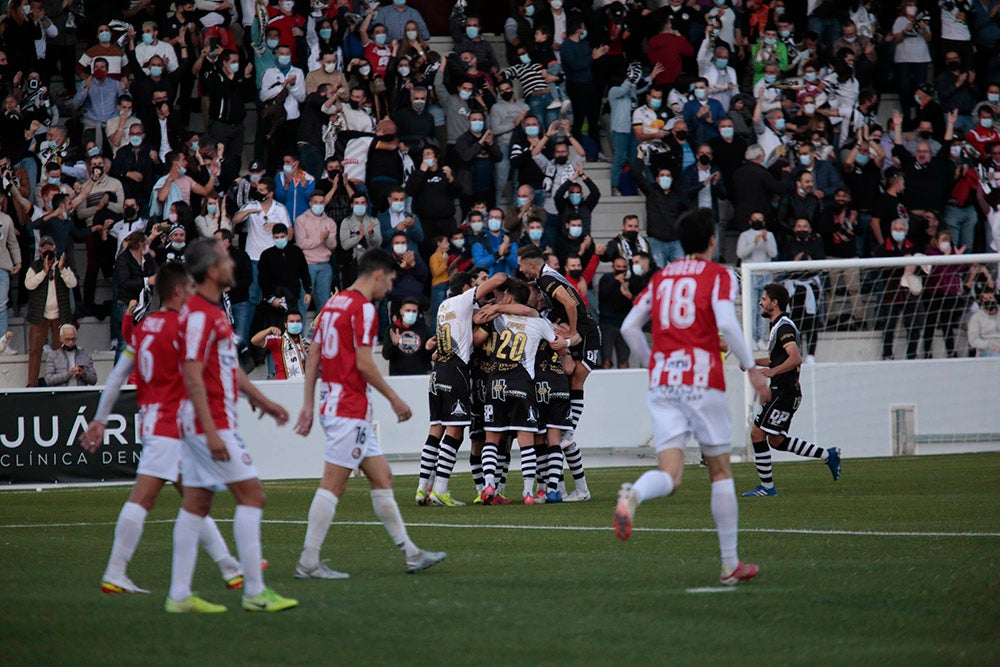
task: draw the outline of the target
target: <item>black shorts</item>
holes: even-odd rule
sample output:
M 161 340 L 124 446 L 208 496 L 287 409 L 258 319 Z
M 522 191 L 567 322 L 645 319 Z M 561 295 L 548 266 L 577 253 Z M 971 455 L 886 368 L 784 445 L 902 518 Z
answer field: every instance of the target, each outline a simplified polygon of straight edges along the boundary
M 467 367 L 462 361 L 450 361 L 436 366 L 430 375 L 428 392 L 430 425 L 467 426 L 471 424 L 471 394 Z
M 570 348 L 571 357 L 577 362 L 583 364 L 588 371 L 592 371 L 600 367 L 601 340 L 601 336 L 599 328 L 595 327 L 586 331 L 580 332 L 582 340 L 580 343 Z
M 535 397 L 538 413 L 538 433 L 545 433 L 550 428 L 566 431 L 572 429 L 570 395 L 570 386 L 569 377 L 564 374 L 536 370 L 535 383 Z
M 488 377 L 477 371 L 473 371 L 471 382 L 471 421 L 469 433 L 470 440 L 477 440 L 481 441 L 485 439 L 485 433 L 483 419 L 483 412 L 486 401 L 486 391 L 488 384 Z
M 487 388 L 487 398 L 484 408 L 483 420 L 485 432 L 522 431 L 537 432 L 539 422 L 535 396 L 534 382 L 523 367 L 511 371 L 495 373 L 490 376 Z
M 774 390 L 770 401 L 762 406 L 753 423 L 766 433 L 774 435 L 787 435 L 791 421 L 800 404 L 801 396 L 791 393 L 784 393 Z

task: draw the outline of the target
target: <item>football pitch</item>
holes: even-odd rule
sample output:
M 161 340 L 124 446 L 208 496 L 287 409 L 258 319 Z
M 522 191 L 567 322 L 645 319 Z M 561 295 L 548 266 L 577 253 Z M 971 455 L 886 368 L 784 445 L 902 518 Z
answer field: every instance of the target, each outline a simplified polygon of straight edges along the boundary
M 292 575 L 303 538 L 315 481 L 269 483 L 263 535 L 267 585 L 300 601 L 299 608 L 278 614 L 249 614 L 239 609 L 239 592 L 225 590 L 215 565 L 200 551 L 194 589 L 208 600 L 229 605 L 229 613 L 210 616 L 165 614 L 162 605 L 168 589 L 172 526 L 180 498 L 168 488 L 151 514 L 128 574 L 152 595 L 102 595 L 98 588 L 126 487 L 0 492 L 2 658 L 9 665 L 215 665 L 418 664 L 429 665 L 600 664 L 999 664 L 1000 645 L 1000 454 L 845 460 L 843 478 L 834 484 L 825 466 L 817 463 L 776 464 L 775 477 L 780 493 L 776 498 L 740 499 L 740 556 L 762 567 L 756 580 L 720 591 L 717 543 L 710 512 L 707 471 L 690 465 L 677 494 L 640 506 L 632 539 L 625 544 L 614 538 L 610 524 L 618 485 L 639 475 L 640 469 L 599 469 L 587 473 L 594 498 L 586 503 L 540 506 L 438 508 L 413 505 L 414 477 L 396 478 L 396 496 L 417 545 L 448 552 L 448 560 L 423 574 L 405 575 L 402 557 L 374 517 L 365 481 L 351 480 L 321 556 L 352 577 L 343 581 L 295 580 Z M 221 494 L 213 512 L 231 546 L 232 499 Z M 757 484 L 752 465 L 735 466 L 738 492 Z M 472 500 L 470 476 L 458 474 L 451 483 L 456 498 Z M 521 479 L 514 473 L 507 488 L 516 495 Z

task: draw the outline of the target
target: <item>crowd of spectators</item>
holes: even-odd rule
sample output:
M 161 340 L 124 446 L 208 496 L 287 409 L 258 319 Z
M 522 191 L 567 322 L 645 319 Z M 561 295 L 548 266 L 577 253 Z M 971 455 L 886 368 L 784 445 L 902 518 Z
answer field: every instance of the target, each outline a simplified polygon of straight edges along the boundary
M 676 0 L 596 4 L 574 0 L 511 0 L 506 20 L 489 26 L 504 37 L 503 59 L 484 36 L 484 17 L 496 11 L 480 2 L 403 1 L 245 0 L 133 0 L 123 5 L 85 0 L 9 0 L 0 27 L 0 334 L 7 332 L 8 303 L 29 321 L 29 384 L 37 383 L 46 341 L 59 348 L 59 327 L 87 315 L 110 318 L 110 335 L 120 349 L 122 321 L 131 302 L 142 302 L 158 264 L 179 260 L 193 238 L 221 237 L 238 267 L 226 304 L 243 345 L 285 332 L 353 279 L 354 259 L 373 246 L 391 251 L 401 267 L 395 287 L 379 310 L 385 355 L 401 372 L 417 372 L 429 364 L 428 322 L 456 270 L 517 271 L 517 248 L 536 244 L 598 312 L 604 336 L 604 367 L 627 365 L 629 353 L 615 331 L 650 272 L 681 255 L 676 219 L 692 206 L 713 211 L 725 262 L 943 254 L 995 250 L 1000 244 L 1000 74 L 1000 0 L 807 0 Z M 932 271 L 925 292 L 916 296 L 903 275 L 887 277 L 877 320 L 890 358 L 896 320 L 905 322 L 908 357 L 926 353 L 927 337 L 941 328 L 949 355 L 966 306 L 982 299 L 969 291 L 974 276 Z M 820 329 L 866 327 L 858 296 L 863 282 L 856 270 L 786 277 L 809 356 Z M 593 237 L 594 210 L 610 197 L 642 193 L 645 216 L 624 218 L 621 234 L 603 244 Z M 426 13 L 449 14 L 450 47 L 432 49 Z M 611 161 L 609 192 L 603 192 L 586 167 L 597 160 Z M 114 285 L 110 302 L 96 299 L 101 274 Z M 890 114 L 879 107 L 890 90 L 899 98 Z

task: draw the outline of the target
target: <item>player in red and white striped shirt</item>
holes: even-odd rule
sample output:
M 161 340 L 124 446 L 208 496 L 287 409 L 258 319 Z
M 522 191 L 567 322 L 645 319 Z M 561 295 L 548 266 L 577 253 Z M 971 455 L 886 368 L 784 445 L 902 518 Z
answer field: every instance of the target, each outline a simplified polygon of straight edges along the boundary
M 720 583 L 731 585 L 755 577 L 758 566 L 741 562 L 737 555 L 738 507 L 730 465 L 731 426 L 720 352 L 718 332 L 722 332 L 731 351 L 738 357 L 757 393 L 766 401 L 770 394 L 766 380 L 756 365 L 735 313 L 736 279 L 730 270 L 711 261 L 717 245 L 711 211 L 702 209 L 684 214 L 679 221 L 681 245 L 688 257 L 672 262 L 655 274 L 634 304 L 620 331 L 635 355 L 649 359 L 650 379 L 648 402 L 651 411 L 658 469 L 645 472 L 634 484 L 622 484 L 615 514 L 615 532 L 622 541 L 629 538 L 636 509 L 643 501 L 669 495 L 680 485 L 684 462 L 684 443 L 692 433 L 700 444 L 712 484 L 711 506 L 717 529 L 722 561 Z M 653 347 L 652 351 L 641 329 L 651 320 Z
M 142 447 L 135 483 L 128 501 L 123 506 L 117 521 L 111 555 L 102 579 L 101 590 L 106 593 L 147 593 L 132 582 L 125 571 L 138 545 L 147 513 L 152 509 L 161 490 L 168 481 L 174 483 L 180 492 L 180 436 L 178 426 L 178 408 L 187 394 L 179 372 L 180 354 L 177 338 L 178 312 L 193 290 L 192 279 L 182 265 L 174 263 L 160 267 L 155 280 L 162 308 L 144 319 L 128 332 L 129 343 L 108 379 L 95 415 L 81 441 L 87 451 L 94 452 L 104 440 L 105 426 L 122 387 L 135 368 Z M 206 517 L 199 541 L 217 564 L 229 588 L 239 588 L 244 583 L 239 564 L 230 554 L 225 542 L 211 517 Z
M 303 550 L 295 571 L 296 578 L 338 579 L 350 576 L 331 569 L 319 560 L 319 553 L 351 472 L 359 466 L 370 482 L 373 508 L 395 544 L 404 554 L 407 573 L 412 573 L 431 567 L 445 558 L 445 553 L 424 551 L 416 546 L 409 538 L 392 491 L 392 475 L 371 425 L 370 386 L 387 398 L 399 421 L 407 421 L 412 415 L 411 410 L 382 377 L 371 355 L 379 327 L 375 304 L 391 290 L 398 266 L 392 255 L 376 248 L 364 253 L 358 260 L 356 281 L 325 304 L 317 320 L 314 336 L 307 358 L 304 403 L 295 427 L 297 433 L 307 437 L 313 425 L 316 381 L 320 380 L 320 419 L 326 438 L 324 472 L 308 513 L 308 525 Z
M 296 600 L 285 598 L 265 586 L 260 568 L 261 557 L 260 526 L 265 497 L 263 487 L 245 445 L 236 430 L 236 403 L 239 393 L 245 394 L 253 407 L 273 417 L 279 425 L 287 423 L 288 415 L 284 408 L 267 399 L 248 379 L 238 364 L 235 336 L 220 302 L 223 291 L 233 283 L 234 262 L 219 240 L 199 239 L 185 249 L 185 264 L 196 282 L 196 292 L 185 305 L 180 315 L 179 339 L 183 355 L 183 375 L 188 397 L 181 409 L 182 437 L 181 463 L 185 484 L 183 503 L 174 530 L 173 559 L 170 594 L 165 603 L 167 612 L 222 612 L 226 607 L 209 603 L 191 594 L 191 585 L 197 554 L 197 539 L 211 506 L 215 489 L 225 485 L 236 498 L 233 530 L 244 574 L 243 609 L 250 611 L 281 611 L 298 605 Z

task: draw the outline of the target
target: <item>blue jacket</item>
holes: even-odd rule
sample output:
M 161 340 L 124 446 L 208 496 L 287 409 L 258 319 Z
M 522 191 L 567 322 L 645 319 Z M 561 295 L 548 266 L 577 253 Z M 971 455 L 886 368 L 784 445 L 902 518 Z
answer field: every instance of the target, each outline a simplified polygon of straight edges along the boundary
M 693 139 L 692 144 L 698 145 L 720 136 L 718 130 L 718 124 L 721 119 L 728 117 L 720 102 L 712 98 L 708 98 L 707 102 L 711 117 L 711 124 L 703 117 L 696 116 L 702 104 L 696 99 L 688 101 L 683 107 L 682 112 L 683 118 L 688 127 L 689 133 Z
M 382 248 L 391 251 L 392 237 L 396 232 L 395 228 L 391 223 L 391 212 L 388 209 L 377 216 L 380 227 L 382 239 Z M 416 252 L 420 243 L 424 240 L 425 236 L 419 218 L 411 212 L 407 212 L 406 214 L 414 217 L 414 225 L 406 230 L 407 241 L 408 249 Z
M 288 179 L 290 187 L 285 183 L 287 176 L 283 173 L 277 174 L 274 198 L 288 209 L 289 218 L 292 223 L 303 213 L 309 210 L 309 199 L 316 186 L 314 177 L 303 171 L 305 181 L 302 185 L 295 183 Z
M 504 239 L 508 237 L 506 232 L 501 231 L 497 236 L 490 232 L 483 233 L 476 237 L 472 250 L 472 257 L 476 267 L 482 267 L 489 270 L 489 275 L 492 276 L 499 272 L 505 272 L 512 275 L 518 270 L 517 256 L 518 244 L 512 240 L 508 254 L 502 258 L 498 258 L 496 254 Z

